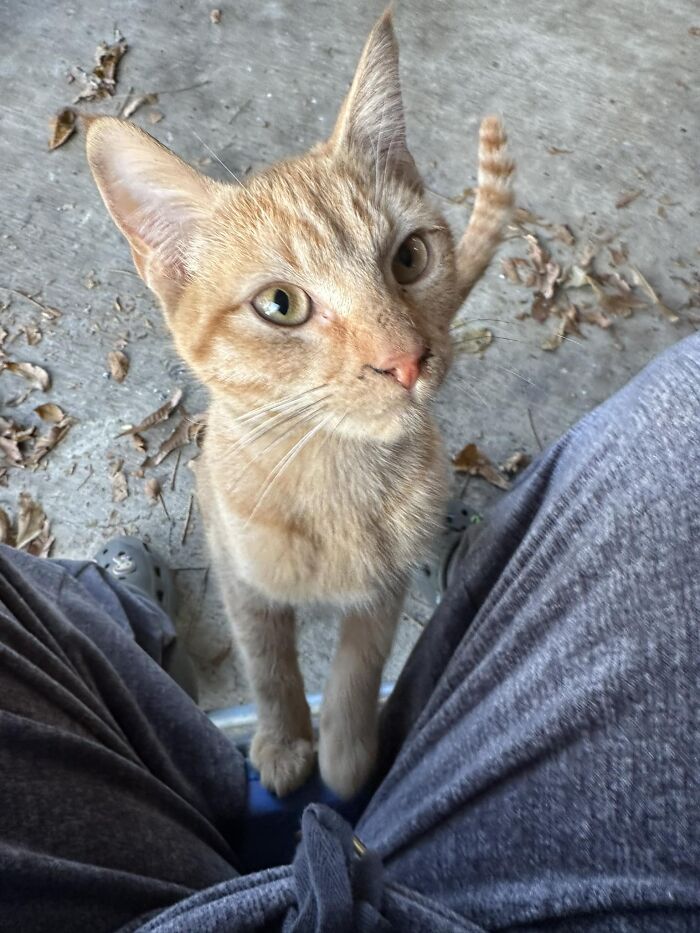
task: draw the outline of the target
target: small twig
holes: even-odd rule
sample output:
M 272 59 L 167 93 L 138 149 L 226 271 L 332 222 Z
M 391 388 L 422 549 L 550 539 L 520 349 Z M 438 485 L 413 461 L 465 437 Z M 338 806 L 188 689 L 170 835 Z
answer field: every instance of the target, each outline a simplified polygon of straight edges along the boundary
M 170 516 L 163 497 L 162 492 L 159 491 L 158 496 L 159 501 L 163 508 L 167 519 L 170 521 Z
M 16 295 L 25 299 L 41 309 L 42 313 L 49 319 L 54 319 L 61 316 L 62 312 L 57 309 L 46 305 L 41 302 L 35 297 L 30 294 L 18 289 L 11 288 L 6 286 L 1 286 Z
M 89 464 L 88 467 L 89 472 L 82 482 L 77 486 L 76 491 L 80 490 L 87 482 L 93 474 L 93 469 L 92 464 Z
M 543 451 L 544 448 L 536 429 L 535 426 L 532 413 L 530 408 L 528 406 L 527 411 L 528 417 L 531 428 L 533 434 L 540 451 Z
M 191 519 L 193 502 L 194 498 L 194 494 L 192 493 L 189 500 L 187 513 L 185 522 L 181 538 L 181 544 L 185 544 L 186 537 L 188 532 Z
M 180 463 L 182 452 L 181 448 L 177 453 L 177 457 L 174 468 L 172 476 L 170 485 L 171 491 L 175 490 L 176 479 Z

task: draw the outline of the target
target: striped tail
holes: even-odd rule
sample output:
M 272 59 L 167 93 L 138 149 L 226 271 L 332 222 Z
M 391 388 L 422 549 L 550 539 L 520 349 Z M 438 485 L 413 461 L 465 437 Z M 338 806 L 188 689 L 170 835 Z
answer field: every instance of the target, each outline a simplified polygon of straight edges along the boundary
M 457 272 L 463 301 L 486 268 L 503 237 L 504 231 L 512 216 L 514 205 L 513 180 L 515 165 L 507 150 L 507 137 L 500 119 L 494 116 L 483 118 L 480 128 L 479 150 L 478 187 L 475 203 L 468 226 L 457 248 Z

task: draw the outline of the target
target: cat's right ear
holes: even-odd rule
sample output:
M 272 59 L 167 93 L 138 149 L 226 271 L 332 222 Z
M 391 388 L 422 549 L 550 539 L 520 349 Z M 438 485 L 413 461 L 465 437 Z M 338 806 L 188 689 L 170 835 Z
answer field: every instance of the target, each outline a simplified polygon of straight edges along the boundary
M 87 157 L 93 175 L 104 202 L 116 225 L 129 242 L 136 268 L 146 284 L 157 295 L 166 311 L 172 308 L 189 276 L 188 251 L 199 224 L 208 216 L 216 183 L 197 172 L 150 136 L 132 124 L 112 117 L 100 117 L 89 120 L 87 132 Z
M 339 114 L 332 134 L 327 144 L 332 152 L 361 152 L 373 164 L 382 178 L 388 169 L 398 169 L 416 181 L 420 178 L 406 144 L 406 130 L 399 75 L 398 44 L 394 33 L 391 10 L 387 10 L 375 25 L 366 42 L 349 91 Z

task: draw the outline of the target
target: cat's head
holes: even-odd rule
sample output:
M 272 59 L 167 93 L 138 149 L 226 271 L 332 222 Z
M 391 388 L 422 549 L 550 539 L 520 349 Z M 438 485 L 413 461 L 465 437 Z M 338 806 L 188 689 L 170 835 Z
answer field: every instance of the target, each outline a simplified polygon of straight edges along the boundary
M 346 435 L 390 440 L 409 430 L 440 384 L 450 361 L 449 325 L 466 292 L 458 274 L 459 261 L 447 223 L 426 198 L 420 177 L 406 146 L 396 43 L 389 14 L 384 14 L 371 33 L 331 137 L 305 155 L 275 165 L 240 184 L 224 184 L 203 176 L 132 124 L 108 117 L 93 120 L 88 129 L 87 149 L 90 166 L 109 212 L 129 241 L 137 270 L 159 299 L 181 355 L 217 396 L 232 398 L 237 409 L 308 402 L 310 415 Z

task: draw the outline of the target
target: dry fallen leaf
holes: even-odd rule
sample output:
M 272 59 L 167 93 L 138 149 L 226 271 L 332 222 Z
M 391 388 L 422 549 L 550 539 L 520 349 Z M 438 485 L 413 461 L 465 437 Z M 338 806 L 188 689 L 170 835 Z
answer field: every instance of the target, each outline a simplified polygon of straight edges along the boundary
M 125 119 L 129 118 L 140 108 L 145 105 L 151 105 L 158 102 L 158 93 L 146 93 L 127 100 L 119 115 Z
M 60 420 L 51 426 L 47 433 L 38 437 L 31 452 L 26 462 L 28 466 L 34 466 L 40 462 L 45 456 L 55 448 L 66 435 L 75 422 L 70 416 L 65 416 Z M 46 406 L 57 408 L 59 406 Z
M 129 369 L 129 357 L 121 350 L 118 350 L 109 352 L 108 357 L 109 366 L 112 378 L 118 383 L 122 383 L 126 377 Z
M 4 544 L 11 545 L 13 536 L 12 533 L 12 525 L 8 516 L 4 509 L 0 508 L 0 544 Z
M 509 475 L 515 475 L 530 464 L 532 458 L 523 451 L 516 451 L 500 465 L 500 470 Z
M 476 189 L 473 187 L 465 187 L 460 194 L 449 198 L 448 200 L 455 204 L 460 205 L 474 198 L 476 194 Z
M 212 9 L 210 12 L 210 20 L 212 24 L 219 24 L 221 21 L 222 13 L 220 9 Z
M 575 238 L 572 232 L 568 226 L 563 224 L 561 225 L 555 225 L 552 227 L 553 237 L 568 246 L 573 246 L 575 243 Z
M 616 266 L 626 263 L 628 259 L 628 253 L 627 246 L 622 242 L 618 248 L 608 247 L 608 250 L 610 254 L 612 264 Z
M 50 525 L 43 509 L 40 504 L 34 501 L 28 493 L 22 492 L 19 496 L 19 506 L 17 518 L 16 548 L 39 557 L 48 557 L 55 539 L 50 534 Z
M 144 489 L 147 496 L 149 498 L 155 502 L 159 500 L 161 488 L 159 481 L 154 477 L 148 479 L 144 485 Z
M 25 336 L 27 344 L 33 346 L 38 344 L 43 339 L 43 334 L 36 324 L 30 323 L 25 325 L 21 328 Z
M 204 430 L 206 423 L 206 413 L 200 413 L 191 417 L 184 412 L 180 421 L 174 430 L 161 444 L 156 454 L 142 463 L 141 468 L 146 469 L 158 465 L 165 460 L 167 456 L 175 450 L 184 446 L 193 441 L 198 441 L 200 433 Z
M 118 435 L 141 433 L 158 424 L 168 419 L 180 403 L 183 394 L 181 389 L 177 388 L 170 399 L 136 425 L 124 425 Z
M 53 403 L 45 403 L 34 408 L 34 411 L 42 420 L 56 424 L 60 422 L 65 418 L 65 414 L 59 406 Z
M 484 351 L 493 341 L 493 333 L 487 328 L 477 328 L 471 329 L 468 328 L 464 329 L 459 329 L 455 340 L 456 346 L 468 353 L 476 355 Z
M 695 37 L 700 37 L 700 26 L 692 26 L 694 27 L 689 27 L 688 32 L 689 35 Z
M 559 311 L 559 323 L 555 332 L 541 344 L 541 348 L 546 351 L 553 351 L 559 348 L 569 334 L 576 334 L 580 335 L 580 331 L 578 327 L 578 308 L 574 305 L 570 305 L 567 309 Z
M 67 107 L 62 109 L 58 114 L 51 119 L 50 124 L 50 134 L 48 146 L 49 151 L 55 150 L 61 146 L 72 136 L 76 129 L 77 113 L 71 108 Z
M 676 323 L 680 320 L 678 314 L 666 305 L 660 298 L 648 281 L 642 274 L 636 266 L 630 266 L 635 278 L 636 284 L 639 285 L 648 296 L 652 302 L 671 323 Z
M 83 72 L 81 76 L 85 86 L 75 99 L 74 103 L 84 100 L 99 100 L 114 94 L 116 87 L 118 66 L 121 59 L 128 49 L 128 45 L 117 30 L 113 45 L 108 46 L 105 42 L 101 42 L 97 47 L 95 54 L 95 65 L 89 75 Z
M 111 475 L 112 489 L 112 498 L 114 502 L 122 502 L 128 497 L 129 493 L 127 479 L 126 475 L 123 469 L 123 461 L 118 459 L 113 466 Z
M 501 489 L 506 490 L 510 488 L 510 484 L 498 471 L 492 462 L 473 442 L 463 448 L 460 452 L 453 457 L 452 462 L 456 472 L 464 472 L 474 476 L 480 476 L 493 485 Z
M 640 189 L 636 189 L 622 194 L 615 204 L 615 208 L 620 209 L 625 208 L 639 197 L 642 193 Z
M 551 155 L 555 155 L 572 154 L 573 150 L 561 148 L 554 146 L 549 146 L 547 152 Z
M 143 452 L 146 450 L 147 446 L 146 440 L 138 433 L 133 433 L 135 434 L 131 434 L 131 439 L 133 447 L 138 451 Z
M 4 368 L 13 373 L 21 376 L 31 383 L 32 387 L 46 392 L 50 388 L 51 382 L 50 375 L 46 370 L 39 366 L 28 362 L 20 362 L 5 360 L 0 361 L 0 372 Z
M 162 120 L 164 116 L 162 112 L 158 110 L 151 110 L 147 116 L 148 121 L 152 124 L 157 124 Z

